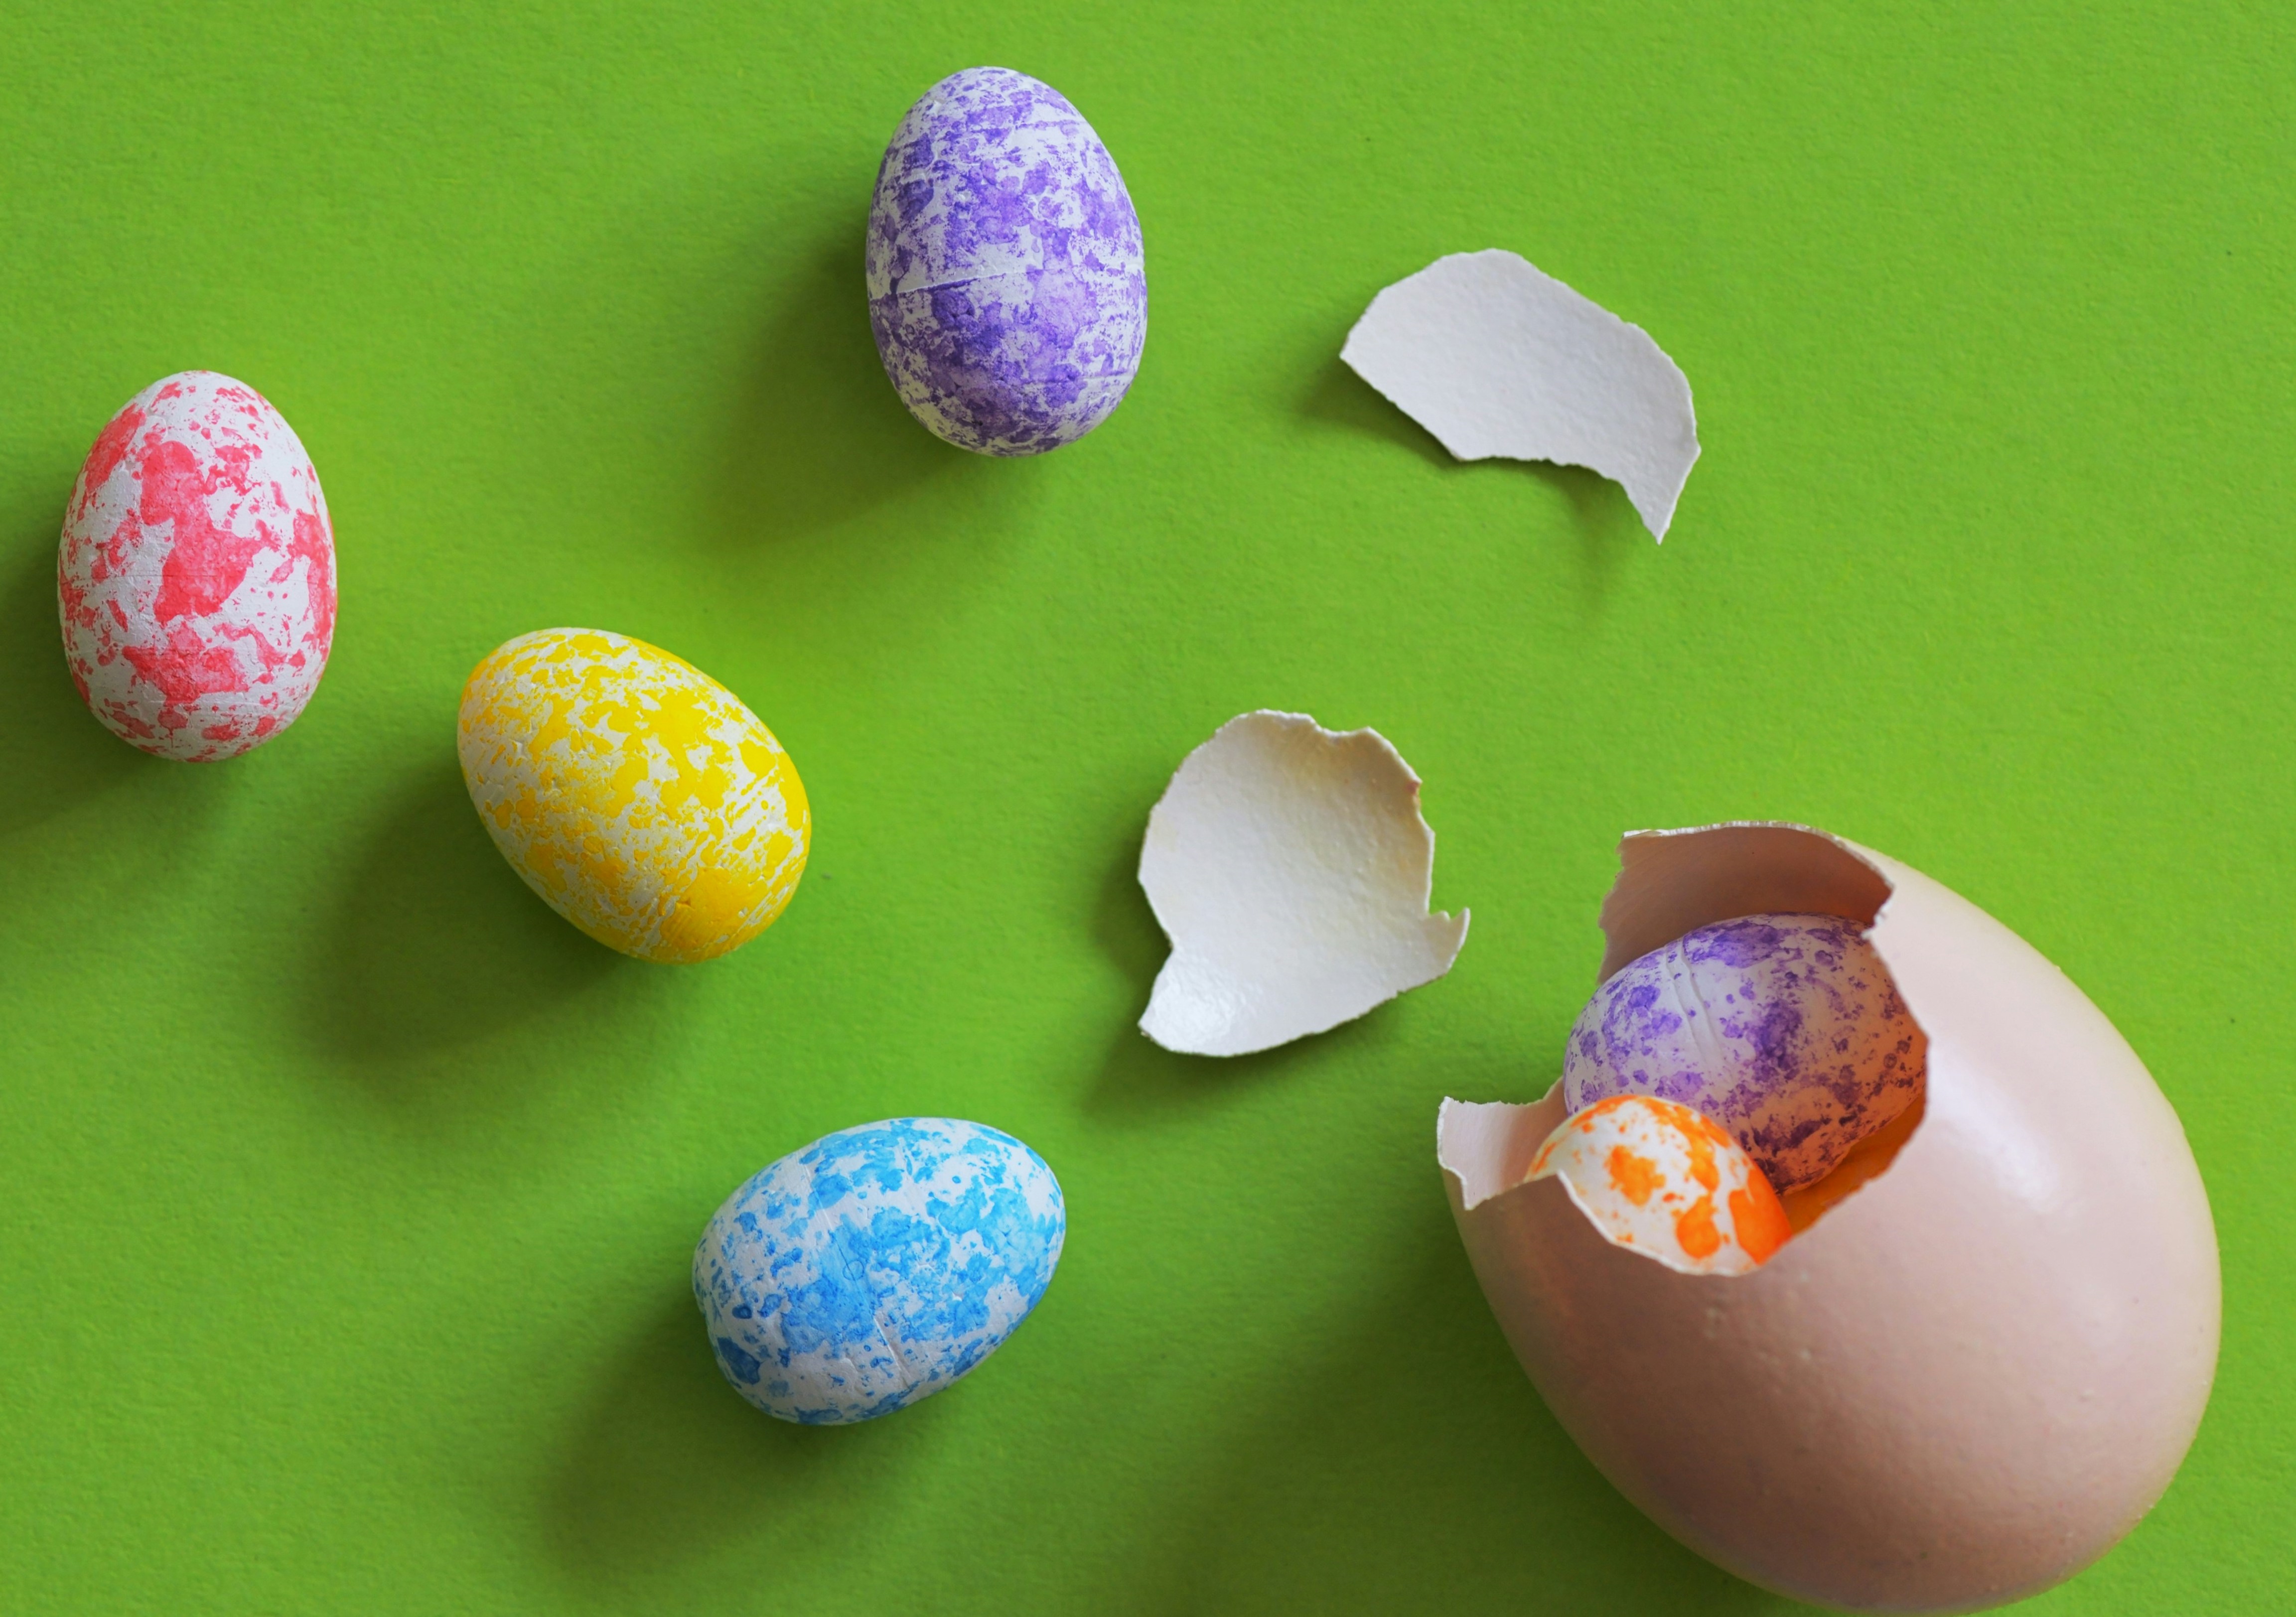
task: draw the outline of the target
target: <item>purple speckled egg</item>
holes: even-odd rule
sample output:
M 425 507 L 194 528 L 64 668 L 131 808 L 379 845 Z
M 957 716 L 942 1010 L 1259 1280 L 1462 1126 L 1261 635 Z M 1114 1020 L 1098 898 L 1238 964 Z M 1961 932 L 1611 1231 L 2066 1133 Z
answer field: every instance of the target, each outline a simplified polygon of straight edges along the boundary
M 1628 964 L 1600 986 L 1570 1030 L 1562 1082 L 1570 1112 L 1622 1092 L 1652 1095 L 1687 1105 L 1730 1131 L 1781 1192 L 1823 1179 L 1857 1142 L 1898 1117 L 1921 1091 L 1920 1034 L 1884 967 L 1855 923 L 1828 915 L 1766 914 L 1702 927 Z
M 1146 300 L 1142 237 L 1136 213 L 1109 151 L 1080 114 L 1053 87 L 1010 69 L 968 68 L 934 85 L 910 108 L 892 136 L 879 171 L 868 227 L 865 267 L 872 326 L 886 371 L 908 409 L 933 433 L 967 451 L 1006 456 L 1044 453 L 1085 436 L 1117 408 L 1136 373 L 1145 338 Z

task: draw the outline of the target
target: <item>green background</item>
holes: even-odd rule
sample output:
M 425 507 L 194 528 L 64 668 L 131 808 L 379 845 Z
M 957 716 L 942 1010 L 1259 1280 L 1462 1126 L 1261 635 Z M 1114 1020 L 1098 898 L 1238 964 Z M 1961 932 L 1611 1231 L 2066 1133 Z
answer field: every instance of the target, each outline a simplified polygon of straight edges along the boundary
M 10 0 L 0 16 L 0 1607 L 17 1613 L 1770 1612 L 1785 1606 L 1680 1550 L 1611 1490 L 1550 1419 L 1492 1325 L 1451 1228 L 1432 1157 L 1437 1101 L 1537 1094 L 1598 960 L 1594 919 L 1621 829 L 1750 815 L 1809 821 L 1890 852 L 1980 902 L 2064 967 L 2132 1040 L 2185 1119 L 2219 1221 L 2226 1327 L 2214 1403 L 2178 1481 L 2124 1546 L 2035 1611 L 2249 1613 L 2296 1605 L 2296 1197 L 2287 1151 L 2292 674 L 2292 104 L 2296 28 L 2286 7 L 1445 6 L 651 5 L 52 7 Z M 560 623 L 619 629 L 678 651 L 742 694 L 791 749 L 816 805 L 813 864 L 786 919 L 735 957 L 675 969 L 617 958 L 551 916 L 496 856 L 461 791 L 451 731 L 461 680 L 502 639 Z M 1023 1136 L 1059 1171 L 1073 1221 L 1063 1269 L 1033 1321 L 964 1387 L 871 1427 L 797 1431 L 751 1412 L 720 1383 L 686 1290 L 690 1245 L 718 1200 L 761 1164 L 832 1128 L 902 1112 L 970 1115 Z M 1112 148 L 1144 221 L 1152 334 L 1129 401 L 1090 439 L 1025 463 L 968 458 L 909 421 L 876 365 L 860 291 L 860 230 L 882 140 L 928 83 L 987 61 L 1058 85 Z M 342 615 L 326 682 L 291 733 L 227 765 L 160 764 L 113 741 L 77 705 L 56 645 L 52 557 L 64 497 L 97 428 L 139 387 L 187 366 L 243 377 L 283 410 L 318 464 L 337 525 Z M 1472 906 L 1473 935 L 1450 976 L 1326 1037 L 1230 1064 L 1169 1057 L 1132 1030 L 1164 946 L 1131 875 L 1145 813 L 1186 749 L 1259 705 L 1381 729 L 1425 778 L 1439 907 Z M 1372 293 L 1447 251 L 1508 246 L 1655 335 L 1693 381 L 1705 448 L 1663 550 L 1592 474 L 1448 459 L 1335 360 Z

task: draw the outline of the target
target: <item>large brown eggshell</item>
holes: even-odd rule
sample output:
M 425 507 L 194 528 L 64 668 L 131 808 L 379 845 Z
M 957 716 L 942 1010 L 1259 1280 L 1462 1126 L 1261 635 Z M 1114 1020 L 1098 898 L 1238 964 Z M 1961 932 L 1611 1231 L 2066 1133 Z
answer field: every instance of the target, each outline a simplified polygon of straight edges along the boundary
M 1691 1548 L 1752 1582 L 1803 1599 L 1859 1611 L 1944 1612 L 1976 1610 L 2038 1592 L 2090 1564 L 2132 1528 L 2166 1488 L 2194 1436 L 2214 1376 L 2221 1301 L 2216 1242 L 2203 1186 L 2176 1115 L 2128 1044 L 2075 985 L 2021 939 L 1964 899 L 1899 863 L 1820 832 L 1784 825 L 1741 824 L 1628 837 L 1602 920 L 1609 942 L 1603 975 L 1702 924 L 1758 912 L 1832 912 L 1863 924 L 1929 1041 L 1925 1113 L 1890 1164 L 1750 1275 L 1686 1276 L 1606 1241 L 1554 1180 L 1522 1182 L 1530 1156 L 1563 1115 L 1559 1086 L 1534 1106 L 1444 1105 L 1438 1148 L 1459 1228 L 1483 1288 L 1518 1358 L 1561 1423 L 1621 1492 Z

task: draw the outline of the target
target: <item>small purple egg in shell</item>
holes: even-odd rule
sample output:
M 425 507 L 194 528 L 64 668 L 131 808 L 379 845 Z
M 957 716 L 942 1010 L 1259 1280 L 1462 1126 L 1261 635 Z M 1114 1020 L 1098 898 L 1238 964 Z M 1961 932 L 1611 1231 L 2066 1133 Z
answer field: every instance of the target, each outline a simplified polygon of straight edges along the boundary
M 879 171 L 867 233 L 865 270 L 872 327 L 886 372 L 908 410 L 934 434 L 964 449 L 1000 457 L 1038 453 L 1074 441 L 1098 426 L 1120 403 L 1137 372 L 1145 336 L 1146 298 L 1141 229 L 1131 200 L 1107 148 L 1075 108 L 1052 86 L 1009 69 L 966 69 L 934 85 L 908 110 L 892 136 Z
M 1570 1030 L 1562 1081 L 1565 1102 L 1571 1112 L 1618 1093 L 1652 1095 L 1689 1106 L 1729 1130 L 1782 1193 L 1824 1178 L 1856 1143 L 1897 1118 L 1920 1094 L 1923 1074 L 1921 1035 L 1879 958 L 1854 923 L 1826 915 L 1764 914 L 1704 926 L 1628 964 L 1603 984 Z

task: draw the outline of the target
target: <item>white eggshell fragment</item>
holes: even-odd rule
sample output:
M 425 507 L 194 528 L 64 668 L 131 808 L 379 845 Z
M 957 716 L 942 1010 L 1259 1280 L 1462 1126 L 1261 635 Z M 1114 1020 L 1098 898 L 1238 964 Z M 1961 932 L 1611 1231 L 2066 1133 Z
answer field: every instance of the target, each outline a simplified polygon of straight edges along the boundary
M 1607 975 L 1697 927 L 1750 913 L 1830 913 L 1869 930 L 1870 941 L 1928 1041 L 1924 1109 L 1891 1161 L 1752 1271 L 1728 1278 L 1681 1273 L 1610 1239 L 1561 1189 L 1528 1179 L 1529 1164 L 1564 1116 L 1560 1085 L 1533 1106 L 1444 1104 L 1438 1157 L 1472 1262 L 1513 1350 L 1558 1419 L 1620 1490 L 1686 1545 L 1747 1580 L 1793 1597 L 1853 1611 L 1962 1612 L 2026 1597 L 2073 1575 L 2126 1534 L 2168 1486 L 2202 1418 L 2217 1358 L 2221 1294 L 2213 1226 L 2199 1174 L 2175 1114 L 2125 1041 L 2063 975 L 1996 920 L 1905 865 L 1819 832 L 1781 825 L 1742 824 L 1628 837 L 1620 878 L 1603 907 Z
M 1146 298 L 1141 225 L 1108 149 L 1076 109 L 1052 86 L 1004 68 L 965 69 L 932 86 L 906 113 L 882 160 L 867 230 L 865 274 L 872 326 L 886 372 L 908 410 L 932 432 L 961 448 L 1000 457 L 1039 453 L 1072 442 L 1098 426 L 1121 402 L 1138 370 L 1145 337 Z
M 135 395 L 102 430 L 82 469 L 68 505 L 57 556 L 59 610 L 67 661 L 77 689 L 96 717 L 124 741 L 162 758 L 198 762 L 237 756 L 277 734 L 302 714 L 327 665 L 336 610 L 334 554 L 328 511 L 311 461 L 286 421 L 250 387 L 212 372 L 186 372 L 165 378 Z
M 692 1283 L 723 1374 L 744 1400 L 778 1418 L 801 1424 L 848 1424 L 878 1417 L 944 1389 L 979 1366 L 1036 1306 L 1052 1278 L 1065 1240 L 1065 1200 L 1050 1167 L 1023 1143 L 987 1125 L 944 1118 L 901 1118 L 837 1131 L 769 1165 L 733 1194 L 709 1223 L 695 1251 Z
M 1624 967 L 1603 983 L 1574 1023 L 1567 1042 L 1562 1080 L 1565 1104 L 1575 1112 L 1609 1096 L 1635 1093 L 1677 1100 L 1726 1127 L 1781 1193 L 1816 1181 L 1833 1171 L 1857 1143 L 1895 1120 L 1921 1093 L 1920 1035 L 1881 961 L 1857 927 L 1834 916 L 1766 915 L 1738 918 L 1695 929 Z
M 1582 1213 L 1618 1245 L 1633 1247 L 1678 1271 L 1697 1274 L 1742 1274 L 1758 1267 L 1792 1236 L 1791 1225 L 1776 1194 L 1754 1161 L 1720 1125 L 1683 1104 L 1644 1095 L 1625 1094 L 1601 1100 L 1565 1119 L 1540 1147 L 1527 1170 L 1529 1180 L 1558 1176 Z
M 1140 883 L 1172 946 L 1139 1025 L 1157 1043 L 1183 1053 L 1226 1056 L 1260 1050 L 1334 1026 L 1447 972 L 1465 937 L 1470 914 L 1429 914 L 1434 835 L 1419 811 L 1419 780 L 1390 743 L 1371 729 L 1333 733 L 1303 715 L 1259 710 L 1232 720 L 1186 757 L 1151 815 L 1140 863 Z
M 1464 461 L 1501 456 L 1587 467 L 1621 484 L 1651 534 L 1662 542 L 1699 450 L 1690 388 L 1682 372 L 1643 329 L 1622 320 L 1509 250 L 1491 249 L 1448 256 L 1377 294 L 1346 340 L 1341 359 Z

